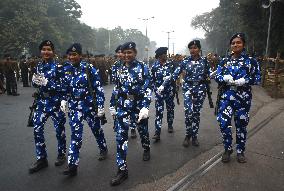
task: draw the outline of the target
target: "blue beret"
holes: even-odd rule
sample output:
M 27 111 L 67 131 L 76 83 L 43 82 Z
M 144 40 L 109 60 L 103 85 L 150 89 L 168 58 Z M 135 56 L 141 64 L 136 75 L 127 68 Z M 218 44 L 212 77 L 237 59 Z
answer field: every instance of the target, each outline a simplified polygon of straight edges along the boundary
M 232 43 L 233 39 L 238 38 L 240 38 L 243 42 L 244 44 L 245 42 L 245 34 L 243 33 L 237 33 L 233 35 L 230 40 L 230 45 Z
M 39 50 L 41 50 L 43 46 L 50 46 L 53 51 L 54 51 L 54 44 L 49 40 L 45 40 L 41 42 L 39 46 Z
M 158 58 L 160 55 L 167 54 L 167 52 L 168 48 L 166 47 L 160 47 L 154 52 L 156 53 L 155 58 Z
M 80 43 L 75 43 L 73 44 L 67 49 L 66 54 L 69 54 L 71 52 L 75 52 L 79 54 L 80 56 L 82 53 L 82 47 Z
M 120 49 L 121 51 L 122 45 L 119 45 L 115 50 L 115 53 L 117 53 Z
M 121 47 L 122 52 L 123 51 L 129 49 L 131 49 L 136 50 L 136 46 L 135 42 L 128 42 L 124 43 Z
M 189 42 L 188 47 L 189 49 L 192 45 L 196 45 L 199 49 L 201 49 L 201 45 L 199 40 L 191 40 L 193 41 Z

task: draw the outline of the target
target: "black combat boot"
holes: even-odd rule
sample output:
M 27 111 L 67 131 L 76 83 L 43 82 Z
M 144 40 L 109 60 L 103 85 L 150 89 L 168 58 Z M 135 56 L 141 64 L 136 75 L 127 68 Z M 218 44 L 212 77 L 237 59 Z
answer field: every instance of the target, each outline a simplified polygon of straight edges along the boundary
M 245 153 L 238 153 L 237 156 L 237 161 L 240 163 L 246 163 L 247 162 L 245 157 L 244 154 Z
M 72 166 L 68 166 L 66 169 L 66 170 L 63 171 L 63 175 L 66 175 L 72 177 L 77 175 L 77 165 L 70 165 Z
M 222 162 L 225 163 L 229 162 L 230 160 L 230 156 L 233 152 L 233 150 L 225 150 L 225 151 L 222 156 Z
M 66 160 L 66 158 L 65 154 L 59 154 L 54 164 L 56 165 L 54 166 L 60 166 L 64 164 Z
M 120 184 L 125 180 L 128 178 L 128 170 L 121 170 L 119 169 L 116 176 L 111 179 L 110 184 L 111 186 L 115 186 Z
M 173 128 L 174 127 L 170 126 L 168 128 L 168 133 L 173 133 Z
M 183 145 L 184 147 L 188 147 L 189 145 L 191 136 L 190 135 L 186 135 L 185 140 L 184 138 Z
M 155 133 L 155 135 L 151 138 L 155 140 L 155 142 L 161 141 L 160 140 L 160 134 L 159 133 Z
M 101 161 L 106 159 L 107 158 L 108 150 L 108 149 L 105 150 L 100 152 L 100 154 L 98 160 Z
M 29 173 L 31 174 L 39 171 L 44 168 L 48 167 L 48 162 L 46 158 L 44 158 L 37 160 L 29 169 Z
M 148 150 L 144 150 L 143 157 L 143 161 L 149 161 L 150 159 L 150 149 Z
M 136 130 L 135 129 L 131 129 L 131 138 L 134 139 L 137 137 Z
M 199 146 L 199 142 L 197 138 L 198 137 L 193 137 L 192 140 L 192 145 L 195 146 Z

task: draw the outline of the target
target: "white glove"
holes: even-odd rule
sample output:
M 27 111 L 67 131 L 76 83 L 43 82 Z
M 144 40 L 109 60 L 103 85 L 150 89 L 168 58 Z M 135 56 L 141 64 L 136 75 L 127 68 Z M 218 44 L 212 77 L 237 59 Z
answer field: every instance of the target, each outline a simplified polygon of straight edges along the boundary
M 102 117 L 105 113 L 105 112 L 104 108 L 99 108 L 98 111 L 97 115 L 98 117 Z
M 230 75 L 224 75 L 223 77 L 224 81 L 228 83 L 229 84 L 234 84 L 234 81 L 232 76 Z
M 172 75 L 163 77 L 163 81 L 167 81 L 172 77 L 170 76 Z
M 149 110 L 147 108 L 143 107 L 140 111 L 138 121 L 138 123 L 143 119 L 149 118 L 148 117 Z
M 214 71 L 210 73 L 210 77 L 211 79 L 214 78 L 217 72 L 217 70 Z
M 245 83 L 245 79 L 244 78 L 240 78 L 240 79 L 234 81 L 234 83 L 238 86 L 243 86 Z
M 116 115 L 116 111 L 114 107 L 110 107 L 109 109 L 110 113 L 112 116 Z
M 38 85 L 42 86 L 46 86 L 47 82 L 48 82 L 47 78 L 43 77 L 45 76 L 40 76 L 39 79 L 39 84 Z
M 68 111 L 68 107 L 67 102 L 66 100 L 62 100 L 61 102 L 60 109 L 65 113 L 69 112 Z
M 159 88 L 158 86 L 157 93 L 160 95 L 162 95 L 162 93 L 164 90 L 164 86 L 162 84 Z
M 32 76 L 32 82 L 38 85 L 40 85 L 40 79 L 41 77 L 39 75 L 35 74 Z
M 39 74 L 38 76 L 38 74 L 34 74 L 32 78 L 32 81 L 36 84 L 40 86 L 46 86 L 47 82 L 48 82 L 47 78 L 44 77 L 43 74 Z
M 46 86 L 48 82 L 47 78 L 43 77 L 41 79 L 41 84 L 42 86 Z

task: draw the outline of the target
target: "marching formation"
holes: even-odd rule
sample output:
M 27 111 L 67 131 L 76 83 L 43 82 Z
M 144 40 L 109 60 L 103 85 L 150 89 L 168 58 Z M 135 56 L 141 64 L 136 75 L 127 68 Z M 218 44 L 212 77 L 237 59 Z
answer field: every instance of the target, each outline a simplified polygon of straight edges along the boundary
M 173 125 L 174 119 L 175 97 L 177 97 L 177 104 L 179 104 L 176 85 L 182 76 L 182 92 L 184 100 L 185 126 L 185 137 L 182 145 L 189 148 L 190 142 L 194 146 L 199 146 L 198 135 L 200 120 L 200 114 L 206 95 L 208 96 L 210 107 L 213 107 L 209 83 L 214 77 L 218 85 L 218 95 L 215 110 L 224 144 L 224 152 L 222 156 L 222 162 L 229 162 L 233 151 L 232 144 L 232 118 L 234 118 L 236 129 L 236 149 L 238 162 L 245 163 L 246 128 L 249 122 L 249 114 L 252 97 L 251 86 L 260 83 L 260 71 L 258 62 L 253 58 L 248 56 L 245 51 L 245 37 L 243 33 L 236 33 L 230 40 L 231 52 L 218 63 L 216 67 L 212 67 L 208 59 L 202 56 L 200 40 L 193 40 L 188 45 L 190 56 L 175 62 L 167 57 L 167 47 L 161 47 L 156 50 L 156 60 L 151 67 L 136 59 L 137 51 L 135 42 L 127 42 L 117 47 L 116 51 L 117 59 L 111 69 L 111 80 L 114 84 L 112 95 L 109 101 L 109 111 L 114 120 L 113 126 L 116 134 L 116 156 L 117 172 L 110 182 L 112 186 L 118 185 L 128 178 L 127 154 L 128 150 L 128 132 L 130 128 L 130 138 L 135 138 L 139 134 L 143 150 L 142 161 L 149 161 L 151 157 L 148 121 L 149 117 L 149 108 L 153 91 L 155 99 L 155 133 L 153 137 L 154 143 L 160 142 L 164 107 L 165 102 L 167 113 L 167 131 L 172 134 L 175 129 Z M 99 149 L 98 160 L 106 160 L 108 153 L 107 141 L 102 126 L 106 123 L 105 112 L 105 100 L 100 71 L 90 63 L 89 59 L 82 59 L 82 46 L 78 43 L 73 44 L 66 50 L 67 60 L 62 63 L 56 61 L 54 52 L 55 48 L 51 41 L 45 40 L 40 45 L 41 61 L 37 64 L 35 72 L 32 77 L 32 84 L 36 89 L 35 96 L 34 112 L 30 119 L 34 130 L 34 136 L 36 155 L 36 162 L 30 167 L 29 172 L 34 173 L 48 166 L 44 132 L 44 125 L 49 117 L 53 119 L 58 145 L 58 154 L 54 166 L 61 166 L 67 161 L 68 165 L 63 174 L 69 176 L 76 176 L 79 163 L 79 155 L 82 144 L 83 120 L 87 122 L 96 140 Z M 71 142 L 67 153 L 65 129 L 67 115 L 71 129 Z

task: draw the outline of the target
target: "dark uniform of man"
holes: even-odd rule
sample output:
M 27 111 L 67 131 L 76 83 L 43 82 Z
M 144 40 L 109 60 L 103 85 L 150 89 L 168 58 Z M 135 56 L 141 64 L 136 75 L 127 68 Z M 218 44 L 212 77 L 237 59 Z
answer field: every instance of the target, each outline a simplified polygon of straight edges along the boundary
M 39 61 L 36 57 L 33 57 L 29 59 L 28 62 L 29 77 L 29 85 L 31 85 L 32 81 L 32 77 L 33 75 L 36 71 L 36 66 Z
M 14 61 L 12 61 L 10 55 L 5 55 L 4 70 L 5 70 L 6 84 L 7 94 L 9 95 L 18 96 L 19 94 L 17 92 L 17 85 L 15 73 L 17 67 L 17 63 Z
M 1 95 L 3 93 L 5 93 L 6 89 L 4 87 L 4 64 L 2 60 L 0 62 L 0 91 Z
M 28 72 L 29 74 L 28 64 L 24 55 L 23 57 L 22 55 L 20 63 L 21 75 L 23 83 L 23 87 L 29 87 L 29 85 L 28 80 L 29 82 L 28 75 L 29 75 Z

